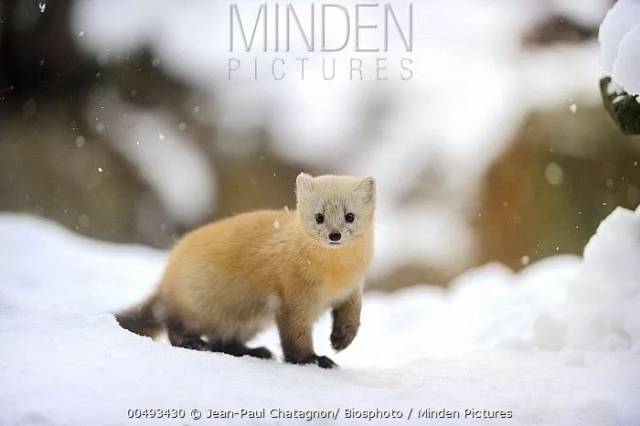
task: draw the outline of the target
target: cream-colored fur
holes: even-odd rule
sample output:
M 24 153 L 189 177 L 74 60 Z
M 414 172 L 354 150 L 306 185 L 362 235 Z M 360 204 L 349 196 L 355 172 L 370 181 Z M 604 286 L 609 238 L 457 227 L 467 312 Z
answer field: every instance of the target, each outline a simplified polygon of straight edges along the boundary
M 322 176 L 314 178 L 301 173 L 296 182 L 297 209 L 291 212 L 266 210 L 242 214 L 204 226 L 186 235 L 174 248 L 154 301 L 156 317 L 160 311 L 171 335 L 171 326 L 178 332 L 207 337 L 209 341 L 236 342 L 244 343 L 273 322 L 277 321 L 286 360 L 293 362 L 314 362 L 322 364 L 313 350 L 311 335 L 313 322 L 327 308 L 334 308 L 334 326 L 332 341 L 337 349 L 345 348 L 355 336 L 359 323 L 360 301 L 365 274 L 372 257 L 375 196 L 375 185 L 372 178 L 363 179 L 343 176 Z M 340 242 L 333 246 L 329 234 L 338 232 L 342 235 Z M 350 223 L 345 220 L 346 213 L 352 213 L 356 219 Z M 317 223 L 317 214 L 323 214 L 323 223 Z

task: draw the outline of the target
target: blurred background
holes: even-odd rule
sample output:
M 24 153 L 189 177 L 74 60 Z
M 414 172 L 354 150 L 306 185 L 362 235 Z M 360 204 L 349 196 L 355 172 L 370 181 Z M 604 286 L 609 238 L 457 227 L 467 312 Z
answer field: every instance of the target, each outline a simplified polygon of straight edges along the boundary
M 396 49 L 384 54 L 393 68 L 403 56 L 413 60 L 413 77 L 404 81 L 390 71 L 388 80 L 377 80 L 371 71 L 361 80 L 350 80 L 345 60 L 368 55 L 350 50 L 336 53 L 336 79 L 327 82 L 317 75 L 319 53 L 308 53 L 300 42 L 289 53 L 233 53 L 248 67 L 256 57 L 264 75 L 228 79 L 229 1 L 193 0 L 187 3 L 164 0 L 0 1 L 0 210 L 47 217 L 74 231 L 97 239 L 167 248 L 185 232 L 209 221 L 252 209 L 295 207 L 293 184 L 297 173 L 372 175 L 377 178 L 379 204 L 376 257 L 368 286 L 389 290 L 422 282 L 444 285 L 463 270 L 494 260 L 517 270 L 538 259 L 562 253 L 580 253 L 601 220 L 618 205 L 633 208 L 640 202 L 640 139 L 622 135 L 607 116 L 598 93 L 600 73 L 597 29 L 612 0 L 459 0 L 414 2 L 414 51 Z M 268 75 L 272 57 L 294 58 L 302 54 L 310 58 L 306 79 L 291 75 L 276 82 Z M 389 1 L 397 10 L 406 10 L 407 0 Z M 257 1 L 241 1 L 244 10 Z

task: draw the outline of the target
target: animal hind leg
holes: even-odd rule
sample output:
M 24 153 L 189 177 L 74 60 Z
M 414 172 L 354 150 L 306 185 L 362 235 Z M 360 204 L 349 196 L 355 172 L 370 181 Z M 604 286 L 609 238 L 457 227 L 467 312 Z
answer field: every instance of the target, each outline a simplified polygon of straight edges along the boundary
M 171 345 L 188 349 L 205 351 L 210 350 L 209 344 L 202 339 L 201 335 L 186 331 L 183 326 L 176 322 L 168 322 L 167 327 L 168 337 Z
M 240 341 L 239 340 L 225 341 L 220 341 L 210 337 L 209 350 L 216 352 L 220 352 L 239 357 L 247 355 L 253 357 L 263 359 L 270 359 L 274 357 L 270 350 L 263 346 L 254 348 L 250 348 Z

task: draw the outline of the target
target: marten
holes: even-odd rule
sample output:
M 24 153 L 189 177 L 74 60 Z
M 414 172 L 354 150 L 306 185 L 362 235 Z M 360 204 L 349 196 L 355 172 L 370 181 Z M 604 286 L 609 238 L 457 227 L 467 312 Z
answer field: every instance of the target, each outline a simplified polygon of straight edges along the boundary
M 372 258 L 373 246 L 375 202 L 375 180 L 371 177 L 362 178 L 328 175 L 315 177 L 302 173 L 296 179 L 296 210 L 262 210 L 241 214 L 203 226 L 185 235 L 176 245 L 170 257 L 158 289 L 147 301 L 115 316 L 123 327 L 137 334 L 153 337 L 165 327 L 171 345 L 185 348 L 221 352 L 236 356 L 247 355 L 268 360 L 273 354 L 265 347 L 249 348 L 245 343 L 274 322 L 277 326 L 285 362 L 299 364 L 315 364 L 323 368 L 333 368 L 337 366 L 329 357 L 317 355 L 314 350 L 312 335 L 313 323 L 327 308 L 332 310 L 332 330 L 330 338 L 333 348 L 339 352 L 349 346 L 358 332 L 365 274 Z

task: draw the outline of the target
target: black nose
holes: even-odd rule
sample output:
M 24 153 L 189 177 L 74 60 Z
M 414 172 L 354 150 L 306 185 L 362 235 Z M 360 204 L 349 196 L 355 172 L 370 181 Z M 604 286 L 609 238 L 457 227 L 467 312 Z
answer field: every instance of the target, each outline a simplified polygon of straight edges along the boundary
M 330 240 L 336 242 L 334 241 L 339 241 L 341 238 L 341 233 L 337 232 L 334 232 L 329 235 Z

